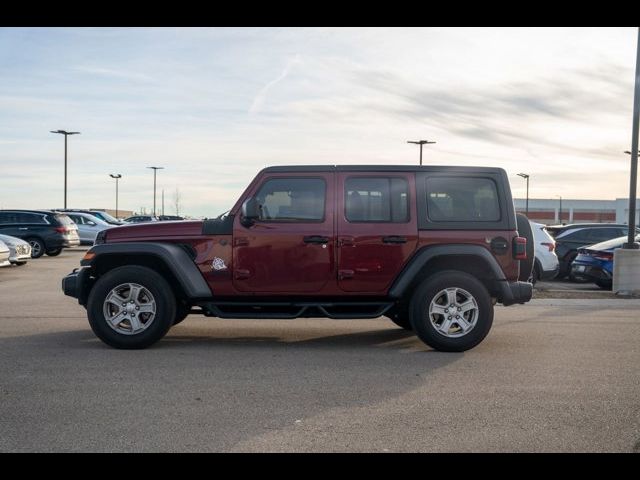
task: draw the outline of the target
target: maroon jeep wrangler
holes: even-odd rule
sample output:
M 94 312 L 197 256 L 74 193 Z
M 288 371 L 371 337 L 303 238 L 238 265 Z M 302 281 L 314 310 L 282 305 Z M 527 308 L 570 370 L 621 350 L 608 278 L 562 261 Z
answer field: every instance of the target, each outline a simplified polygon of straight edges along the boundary
M 465 351 L 483 340 L 492 325 L 494 303 L 509 305 L 530 301 L 533 287 L 528 281 L 533 264 L 533 242 L 528 220 L 515 213 L 507 176 L 500 168 L 424 166 L 281 166 L 262 169 L 227 215 L 201 221 L 159 222 L 112 228 L 101 233 L 81 262 L 81 267 L 63 279 L 62 289 L 87 309 L 89 322 L 96 336 L 115 348 L 145 348 L 155 343 L 189 314 L 226 318 L 274 318 L 325 317 L 337 319 L 374 318 L 384 315 L 404 329 L 412 330 L 429 346 L 442 351 Z

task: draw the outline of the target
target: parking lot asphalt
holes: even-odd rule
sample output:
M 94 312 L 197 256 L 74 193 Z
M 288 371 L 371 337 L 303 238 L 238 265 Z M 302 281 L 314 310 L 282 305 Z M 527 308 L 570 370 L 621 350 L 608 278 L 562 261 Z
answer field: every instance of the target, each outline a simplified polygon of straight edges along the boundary
M 84 309 L 60 291 L 60 279 L 79 263 L 82 251 L 65 251 L 58 257 L 43 257 L 23 267 L 0 268 L 0 451 L 105 451 L 132 452 L 155 451 L 304 451 L 554 452 L 630 452 L 640 450 L 640 301 L 631 299 L 540 299 L 521 306 L 497 307 L 493 329 L 481 345 L 465 353 L 437 353 L 386 319 L 343 321 L 320 319 L 278 320 L 223 320 L 192 316 L 171 330 L 163 341 L 144 351 L 119 351 L 103 345 L 89 329 Z

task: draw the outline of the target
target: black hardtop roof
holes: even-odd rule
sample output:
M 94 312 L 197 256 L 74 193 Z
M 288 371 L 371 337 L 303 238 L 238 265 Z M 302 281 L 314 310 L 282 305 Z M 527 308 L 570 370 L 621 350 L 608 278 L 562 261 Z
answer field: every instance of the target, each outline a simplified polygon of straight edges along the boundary
M 276 172 L 330 172 L 334 171 L 363 172 L 392 172 L 396 171 L 405 172 L 449 172 L 470 173 L 474 172 L 481 173 L 503 173 L 504 169 L 496 167 L 458 166 L 449 166 L 427 165 L 420 166 L 416 165 L 294 165 L 290 166 L 273 166 L 264 168 L 262 171 L 267 173 Z

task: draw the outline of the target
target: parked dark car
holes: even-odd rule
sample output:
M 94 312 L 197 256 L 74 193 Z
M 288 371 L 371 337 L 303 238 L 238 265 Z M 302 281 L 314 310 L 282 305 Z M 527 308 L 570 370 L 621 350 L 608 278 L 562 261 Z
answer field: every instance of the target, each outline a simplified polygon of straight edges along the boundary
M 587 280 L 594 283 L 603 289 L 610 290 L 612 287 L 612 283 L 614 259 L 614 250 L 622 247 L 628 240 L 628 236 L 624 236 L 578 249 L 578 254 L 572 263 L 571 268 L 572 276 L 585 278 Z M 635 239 L 640 242 L 640 235 Z
M 175 215 L 160 215 L 159 217 L 158 215 L 158 220 L 163 221 L 167 221 L 184 220 L 184 217 L 179 216 Z
M 623 224 L 613 224 L 601 223 L 599 224 L 579 224 L 548 226 L 545 228 L 554 238 L 556 242 L 555 250 L 560 263 L 560 270 L 557 278 L 562 278 L 568 275 L 571 280 L 578 280 L 571 272 L 571 265 L 578 253 L 578 248 L 599 243 L 619 237 L 628 235 L 628 226 Z
M 32 251 L 31 258 L 39 258 L 45 253 L 51 256 L 56 256 L 66 247 L 79 246 L 80 242 L 76 225 L 66 214 L 47 210 L 0 210 L 0 233 L 23 239 L 31 245 Z

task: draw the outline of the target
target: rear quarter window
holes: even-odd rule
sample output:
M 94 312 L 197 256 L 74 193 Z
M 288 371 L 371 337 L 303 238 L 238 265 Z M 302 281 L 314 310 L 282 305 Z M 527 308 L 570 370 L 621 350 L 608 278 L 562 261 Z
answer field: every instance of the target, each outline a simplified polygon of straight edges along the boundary
M 427 216 L 431 222 L 495 222 L 501 220 L 501 215 L 496 184 L 492 179 L 476 177 L 457 177 L 435 176 L 426 178 Z

